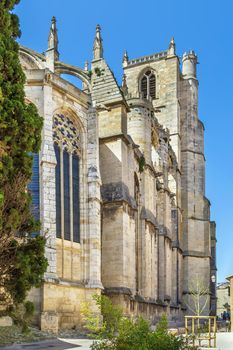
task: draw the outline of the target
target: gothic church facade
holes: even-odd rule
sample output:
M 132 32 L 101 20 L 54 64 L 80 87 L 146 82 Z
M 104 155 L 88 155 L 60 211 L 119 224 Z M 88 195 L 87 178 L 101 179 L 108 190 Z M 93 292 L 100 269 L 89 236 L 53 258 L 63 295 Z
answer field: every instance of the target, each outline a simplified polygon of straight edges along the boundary
M 211 279 L 215 274 L 215 226 L 210 220 L 210 204 L 205 195 L 204 127 L 198 116 L 198 81 L 196 75 L 197 55 L 192 51 L 183 55 L 181 69 L 179 58 L 176 54 L 174 38 L 166 51 L 132 60 L 128 58 L 127 51 L 123 57 L 123 80 L 121 88 L 104 58 L 100 26 L 96 27 L 91 69 L 86 62 L 84 70 L 59 61 L 56 21 L 53 17 L 46 54 L 42 54 L 20 46 L 20 60 L 26 75 L 25 89 L 27 101 L 35 104 L 44 119 L 41 152 L 34 156 L 33 178 L 29 188 L 32 193 L 34 215 L 40 218 L 42 224 L 41 233 L 47 236 L 46 254 L 49 264 L 43 287 L 31 292 L 30 297 L 35 303 L 41 328 L 55 331 L 59 328 L 70 328 L 81 323 L 80 308 L 83 302 L 92 302 L 92 294 L 103 292 L 112 298 L 113 302 L 121 305 L 126 314 L 135 317 L 141 314 L 154 322 L 165 312 L 170 320 L 181 318 L 188 310 L 190 303 L 190 282 L 198 277 L 208 286 L 209 290 L 205 314 L 214 313 L 215 303 L 214 287 Z M 83 80 L 82 90 L 62 78 L 60 74 L 71 74 Z

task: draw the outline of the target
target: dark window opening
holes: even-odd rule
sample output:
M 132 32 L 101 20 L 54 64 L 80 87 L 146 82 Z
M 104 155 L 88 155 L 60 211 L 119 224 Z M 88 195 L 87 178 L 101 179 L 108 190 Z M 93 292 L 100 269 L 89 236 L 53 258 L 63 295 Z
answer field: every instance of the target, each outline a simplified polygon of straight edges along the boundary
M 73 229 L 73 241 L 80 243 L 80 202 L 79 169 L 79 159 L 78 155 L 74 154 L 70 154 L 65 150 L 61 153 L 60 147 L 56 144 L 54 144 L 55 155 L 57 163 L 55 171 L 56 195 L 56 238 L 62 238 L 64 232 L 64 240 L 71 240 L 71 232 Z M 63 190 L 63 206 L 62 203 L 62 192 Z M 62 212 L 64 220 L 62 225 Z M 73 219 L 71 216 L 71 210 L 73 215 Z M 60 176 L 62 171 L 63 176 L 64 177 Z M 72 195 L 72 204 L 71 201 L 71 193 Z M 63 156 L 61 159 L 61 154 Z
M 70 240 L 71 236 L 70 238 L 70 178 L 69 159 L 69 154 L 66 150 L 64 151 L 63 152 L 63 164 L 64 184 L 64 239 L 69 240 Z
M 60 157 L 60 149 L 57 144 L 54 145 L 56 160 L 57 162 L 55 171 L 56 195 L 56 236 L 57 238 L 61 238 L 61 174 L 60 170 L 61 166 Z
M 72 168 L 73 196 L 73 241 L 76 242 L 80 242 L 80 208 L 79 201 L 80 203 L 79 194 L 79 158 L 77 155 L 73 155 L 72 158 Z
M 32 198 L 31 205 L 31 212 L 35 220 L 38 221 L 40 220 L 40 190 L 39 171 L 39 154 L 30 154 L 33 156 L 32 175 L 31 181 L 28 186 L 28 189 L 30 193 Z M 39 231 L 37 231 L 30 234 L 33 237 L 39 235 Z
M 143 97 L 143 98 L 147 98 L 147 78 L 144 76 L 141 81 L 141 90 Z
M 149 70 L 145 72 L 141 80 L 140 90 L 143 98 L 150 98 L 155 99 L 156 97 L 156 81 L 155 74 L 150 70 Z
M 152 74 L 149 79 L 149 93 L 151 98 L 154 99 L 155 99 L 156 83 L 155 79 L 155 75 L 153 74 Z

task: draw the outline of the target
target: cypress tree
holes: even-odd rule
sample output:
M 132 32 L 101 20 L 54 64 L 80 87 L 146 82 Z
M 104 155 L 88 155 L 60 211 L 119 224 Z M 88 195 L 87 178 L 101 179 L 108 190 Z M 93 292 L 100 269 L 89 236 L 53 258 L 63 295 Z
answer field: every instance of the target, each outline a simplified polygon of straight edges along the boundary
M 19 46 L 16 40 L 20 35 L 19 22 L 18 18 L 12 11 L 14 7 L 21 0 L 0 0 L 0 7 L 0 303 L 9 304 L 22 302 L 25 298 L 28 290 L 33 286 L 39 286 L 47 266 L 47 261 L 44 256 L 45 244 L 45 239 L 41 236 L 33 238 L 31 234 L 39 229 L 39 223 L 35 221 L 30 211 L 31 199 L 27 189 L 32 173 L 32 154 L 39 152 L 41 141 L 41 133 L 43 122 L 34 105 L 25 103 L 25 96 L 24 89 L 25 77 L 19 59 Z

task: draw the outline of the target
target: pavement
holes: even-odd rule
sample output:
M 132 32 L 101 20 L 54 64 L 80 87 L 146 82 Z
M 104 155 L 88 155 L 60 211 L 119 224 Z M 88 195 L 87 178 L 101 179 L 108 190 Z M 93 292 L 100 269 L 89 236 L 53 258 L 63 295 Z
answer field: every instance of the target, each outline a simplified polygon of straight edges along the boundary
M 73 347 L 75 345 L 76 347 L 70 349 L 76 350 L 74 349 L 81 350 L 88 350 L 92 349 L 90 347 L 93 342 L 93 340 L 81 339 L 63 339 L 61 340 L 70 344 L 71 345 L 72 343 Z
M 93 341 L 84 339 L 49 339 L 51 340 L 46 340 L 32 343 L 24 344 L 17 344 L 9 346 L 0 347 L 3 350 L 53 350 L 51 349 L 58 350 L 70 350 L 68 349 L 77 350 L 90 350 L 90 345 L 91 345 Z
M 233 333 L 229 332 L 218 332 L 216 336 L 216 348 L 207 348 L 207 341 L 202 341 L 202 347 L 199 349 L 202 350 L 213 350 L 233 350 Z M 213 342 L 212 340 L 212 344 L 213 346 Z
M 49 340 L 41 341 L 37 343 L 25 344 L 18 344 L 10 346 L 5 347 L 1 347 L 2 350 L 52 350 L 50 349 L 59 350 L 90 350 L 90 347 L 93 341 L 85 339 L 64 339 L 58 338 L 60 339 L 53 339 Z M 229 332 L 230 333 L 223 332 L 221 333 L 217 333 L 217 350 L 233 350 L 233 333 Z
M 218 348 L 222 350 L 233 350 L 233 332 L 227 332 L 229 333 L 223 332 L 221 333 L 217 333 L 217 348 Z

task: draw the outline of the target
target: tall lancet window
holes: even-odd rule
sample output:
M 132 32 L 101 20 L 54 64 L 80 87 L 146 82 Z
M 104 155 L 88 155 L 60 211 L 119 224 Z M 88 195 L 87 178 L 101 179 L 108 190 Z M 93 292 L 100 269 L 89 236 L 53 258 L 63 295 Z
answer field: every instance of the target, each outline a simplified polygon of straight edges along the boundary
M 55 172 L 56 176 L 55 182 L 56 184 L 56 237 L 75 242 L 80 242 L 80 181 L 79 177 L 80 159 L 80 134 L 79 130 L 75 125 L 71 118 L 62 114 L 55 114 L 53 122 L 53 132 L 54 146 L 57 164 Z
M 154 72 L 150 70 L 147 70 L 142 77 L 140 83 L 140 90 L 142 94 L 143 98 L 149 99 L 150 98 L 155 99 L 156 97 L 156 80 Z

